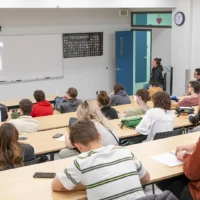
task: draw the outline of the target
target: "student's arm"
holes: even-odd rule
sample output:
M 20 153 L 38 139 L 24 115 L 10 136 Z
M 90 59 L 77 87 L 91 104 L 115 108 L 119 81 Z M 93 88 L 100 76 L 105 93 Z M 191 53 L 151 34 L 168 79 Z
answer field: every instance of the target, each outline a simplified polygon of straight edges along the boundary
M 199 171 L 200 167 L 200 138 L 198 142 L 197 141 L 196 147 L 193 153 L 192 154 L 188 154 L 186 153 L 183 157 L 184 164 L 183 166 L 184 172 L 188 179 L 193 180 L 195 181 L 200 179 L 200 169 Z
M 187 106 L 185 107 L 190 106 L 191 103 L 190 102 L 188 99 L 189 98 L 185 98 L 177 103 L 178 105 L 178 106 L 182 107 Z
M 178 102 L 172 101 L 171 102 L 171 107 L 175 107 L 179 106 Z
M 70 190 L 68 190 L 64 187 L 60 181 L 57 176 L 53 179 L 51 186 L 52 190 L 55 191 L 61 192 L 63 191 L 67 192 L 65 191 L 72 191 Z M 72 189 L 74 191 L 78 191 L 85 190 L 85 187 L 83 185 L 79 184 L 77 185 Z
M 78 190 L 84 190 L 84 187 L 82 186 L 81 185 L 82 174 L 80 168 L 80 166 L 77 160 L 75 159 L 64 171 L 58 174 L 57 175 L 53 180 L 51 187 L 53 191 L 61 191 Z
M 66 137 L 66 141 L 65 139 L 66 147 L 70 149 L 76 148 L 71 144 L 71 142 L 67 136 Z
M 147 110 L 147 113 L 146 113 L 141 121 L 137 127 L 136 125 L 136 129 L 135 129 L 137 133 L 144 135 L 147 135 L 147 133 L 151 125 L 151 118 L 149 113 Z
M 142 184 L 148 183 L 150 180 L 150 175 L 148 171 L 147 171 L 139 160 L 136 159 L 138 158 L 135 158 L 133 154 L 132 154 L 134 162 L 135 162 L 137 170 L 140 180 Z
M 189 152 L 189 153 L 193 152 L 196 147 L 196 143 L 192 143 L 194 144 L 182 145 L 184 146 L 178 146 L 176 149 L 176 156 L 178 152 L 183 151 L 184 151 L 184 150 Z

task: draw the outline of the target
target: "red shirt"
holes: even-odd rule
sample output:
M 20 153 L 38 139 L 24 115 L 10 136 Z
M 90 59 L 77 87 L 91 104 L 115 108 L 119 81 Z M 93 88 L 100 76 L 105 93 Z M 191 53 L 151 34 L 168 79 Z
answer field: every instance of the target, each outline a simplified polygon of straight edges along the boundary
M 42 101 L 36 104 L 34 104 L 32 109 L 31 116 L 34 117 L 38 117 L 42 116 L 53 115 L 53 108 L 49 101 L 43 100 L 45 101 Z
M 188 179 L 190 179 L 191 183 L 190 181 L 189 186 L 190 192 L 194 200 L 199 200 L 200 198 L 200 138 L 196 145 L 196 147 L 192 154 L 189 154 L 184 156 L 184 164 L 183 166 L 184 172 Z

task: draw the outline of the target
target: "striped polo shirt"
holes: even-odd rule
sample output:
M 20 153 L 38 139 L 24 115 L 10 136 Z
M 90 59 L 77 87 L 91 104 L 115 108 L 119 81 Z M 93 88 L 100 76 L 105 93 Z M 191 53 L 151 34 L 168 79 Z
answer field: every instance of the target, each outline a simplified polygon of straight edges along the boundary
M 81 184 L 85 186 L 87 191 L 87 196 L 88 200 L 111 200 L 115 199 L 120 200 L 135 200 L 145 196 L 143 190 L 141 186 L 140 179 L 144 177 L 146 173 L 146 169 L 142 166 L 141 162 L 136 159 L 132 153 L 128 149 L 111 145 L 83 153 L 82 153 L 68 166 L 64 169 L 65 170 L 57 175 L 60 181 L 67 190 L 72 190 L 77 184 Z

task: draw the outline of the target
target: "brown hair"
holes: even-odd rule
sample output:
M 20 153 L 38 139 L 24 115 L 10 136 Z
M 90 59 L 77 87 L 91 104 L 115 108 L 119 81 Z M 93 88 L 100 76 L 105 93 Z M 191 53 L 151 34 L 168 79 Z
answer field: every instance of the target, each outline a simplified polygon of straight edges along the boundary
M 32 110 L 32 102 L 28 99 L 24 99 L 19 102 L 19 106 L 22 111 L 24 115 L 30 115 Z
M 162 59 L 160 58 L 154 58 L 154 60 L 158 66 L 162 64 L 161 63 Z
M 108 96 L 106 91 L 100 91 L 100 92 L 97 97 L 97 101 L 103 106 L 109 105 L 110 100 L 109 96 Z
M 76 89 L 72 87 L 70 88 L 69 88 L 67 92 L 71 98 L 72 97 L 73 99 L 77 99 L 76 98 L 78 94 L 77 89 Z
M 19 146 L 18 139 L 18 135 L 19 135 L 18 131 L 13 124 L 9 123 L 5 123 L 0 126 L 0 167 L 1 170 L 5 168 L 10 165 L 16 167 L 24 166 L 23 165 L 24 160 L 22 152 Z
M 200 75 L 200 68 L 196 68 L 195 71 L 197 74 L 198 75 Z
M 41 90 L 36 90 L 33 95 L 34 95 L 34 99 L 35 98 L 37 102 L 40 102 L 45 100 L 45 93 Z
M 166 111 L 171 109 L 171 100 L 169 94 L 165 93 L 167 92 L 161 91 L 156 92 L 152 97 L 152 99 L 154 106 L 154 108 L 160 108 L 165 110 Z
M 148 90 L 144 89 L 139 89 L 138 91 L 137 89 L 136 96 L 140 96 L 145 103 L 147 103 L 147 102 L 149 99 L 149 94 Z
M 197 81 L 190 81 L 189 83 L 194 90 L 195 93 L 198 94 L 199 94 L 200 88 L 200 83 Z
M 96 128 L 94 123 L 90 120 L 80 120 L 73 124 L 70 128 L 69 138 L 73 146 L 74 146 L 74 143 L 79 143 L 84 145 L 88 145 L 90 143 L 94 141 L 98 141 L 99 137 L 98 136 L 98 132 Z
M 156 86 L 154 87 L 159 87 L 160 85 L 160 83 L 158 81 L 154 80 L 153 80 L 149 82 L 149 86 L 150 84 L 152 87 Z
M 119 84 L 115 84 L 114 87 L 114 94 L 117 94 L 120 90 L 124 90 L 124 89 L 123 85 Z

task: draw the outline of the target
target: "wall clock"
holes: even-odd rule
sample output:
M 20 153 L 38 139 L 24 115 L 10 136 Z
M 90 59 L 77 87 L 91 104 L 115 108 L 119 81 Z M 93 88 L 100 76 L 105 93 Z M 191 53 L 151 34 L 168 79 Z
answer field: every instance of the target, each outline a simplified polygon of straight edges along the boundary
M 185 14 L 182 12 L 177 12 L 175 15 L 174 20 L 176 25 L 179 26 L 183 25 L 185 21 Z

